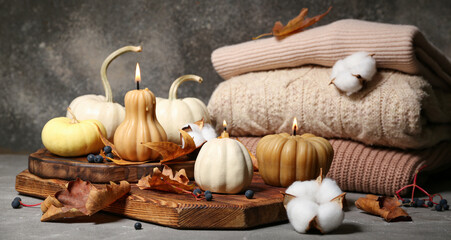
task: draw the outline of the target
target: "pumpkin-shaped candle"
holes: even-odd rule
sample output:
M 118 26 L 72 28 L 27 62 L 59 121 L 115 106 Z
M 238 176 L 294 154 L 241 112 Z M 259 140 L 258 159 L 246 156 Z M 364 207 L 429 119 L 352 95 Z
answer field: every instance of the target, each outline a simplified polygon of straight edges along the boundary
M 204 190 L 209 190 L 213 192 L 220 193 L 235 194 L 244 191 L 251 183 L 253 175 L 253 170 L 252 161 L 248 151 L 241 143 L 233 139 L 227 138 L 217 138 L 206 142 L 201 149 L 197 157 L 194 168 L 194 175 L 197 185 Z
M 269 185 L 287 187 L 295 181 L 303 181 L 313 179 L 317 177 L 322 167 L 323 173 L 327 174 L 332 161 L 334 152 L 330 143 L 325 139 L 309 133 L 301 135 L 296 135 L 297 124 L 293 123 L 293 136 L 285 133 L 270 135 L 263 137 L 257 145 L 256 153 L 259 167 L 259 171 L 265 183 Z
M 127 92 L 124 99 L 125 107 L 125 119 L 119 126 L 116 131 L 114 136 L 116 149 L 122 158 L 132 161 L 139 161 L 154 160 L 159 157 L 159 153 L 144 146 L 142 143 L 153 142 L 167 141 L 167 137 L 165 131 L 157 120 L 155 110 L 156 100 L 154 94 L 147 88 L 143 90 L 134 90 Z M 140 77 L 137 69 L 136 79 L 138 87 Z

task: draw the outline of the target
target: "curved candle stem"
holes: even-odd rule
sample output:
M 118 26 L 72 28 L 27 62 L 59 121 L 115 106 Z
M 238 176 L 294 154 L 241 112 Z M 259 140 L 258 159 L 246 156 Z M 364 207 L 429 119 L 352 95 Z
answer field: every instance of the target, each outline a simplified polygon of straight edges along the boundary
M 139 46 L 126 46 L 117 50 L 112 53 L 106 58 L 102 64 L 100 72 L 101 76 L 101 77 L 105 91 L 105 95 L 107 102 L 113 102 L 113 98 L 111 88 L 106 75 L 107 69 L 109 65 L 112 61 L 123 53 L 132 51 L 135 52 L 141 52 L 143 47 Z
M 199 83 L 202 83 L 203 81 L 204 80 L 200 77 L 196 75 L 183 75 L 175 80 L 171 86 L 169 92 L 169 100 L 173 100 L 177 98 L 177 90 L 180 84 L 186 81 L 195 81 Z

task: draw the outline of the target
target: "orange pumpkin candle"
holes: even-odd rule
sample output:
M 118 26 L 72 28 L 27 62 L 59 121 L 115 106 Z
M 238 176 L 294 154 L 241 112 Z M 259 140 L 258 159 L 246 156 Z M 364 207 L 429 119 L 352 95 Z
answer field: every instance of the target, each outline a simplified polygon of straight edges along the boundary
M 269 185 L 287 187 L 295 181 L 302 181 L 317 178 L 321 168 L 326 175 L 332 162 L 334 152 L 330 143 L 325 139 L 309 133 L 301 135 L 296 135 L 297 123 L 295 118 L 293 122 L 293 136 L 285 133 L 270 135 L 263 137 L 257 145 L 256 156 L 258 161 L 259 171 L 265 183 Z
M 134 90 L 127 92 L 124 99 L 125 107 L 125 119 L 118 127 L 114 136 L 116 149 L 122 158 L 132 161 L 139 161 L 154 160 L 159 157 L 159 153 L 148 148 L 142 145 L 142 143 L 153 142 L 167 141 L 166 133 L 156 118 L 156 114 L 155 110 L 156 100 L 154 94 L 148 89 L 146 88 L 142 90 Z M 138 63 L 137 66 L 135 80 L 137 83 L 137 88 L 139 88 L 140 74 Z

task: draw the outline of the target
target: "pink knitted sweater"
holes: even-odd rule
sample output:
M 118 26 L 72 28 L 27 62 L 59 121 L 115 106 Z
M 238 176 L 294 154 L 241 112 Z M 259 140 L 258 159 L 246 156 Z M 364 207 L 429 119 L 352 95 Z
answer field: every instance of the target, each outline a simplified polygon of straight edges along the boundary
M 365 51 L 374 53 L 378 68 L 385 68 L 397 70 L 411 74 L 422 74 L 434 86 L 442 88 L 451 89 L 451 63 L 443 54 L 427 41 L 421 32 L 415 26 L 377 23 L 351 19 L 337 21 L 328 25 L 314 28 L 292 35 L 281 40 L 272 37 L 219 48 L 214 51 L 211 58 L 213 65 L 218 73 L 225 79 L 245 73 L 258 71 L 300 66 L 308 64 L 315 64 L 325 66 L 332 66 L 338 60 L 358 51 Z

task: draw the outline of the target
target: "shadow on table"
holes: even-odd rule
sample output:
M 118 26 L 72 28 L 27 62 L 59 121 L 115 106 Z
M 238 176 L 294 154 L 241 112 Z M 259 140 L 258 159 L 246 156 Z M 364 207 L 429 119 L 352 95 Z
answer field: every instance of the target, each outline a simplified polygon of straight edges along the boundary
M 64 219 L 56 221 L 56 222 L 61 223 L 92 223 L 97 225 L 98 224 L 103 224 L 115 222 L 119 221 L 124 218 L 122 217 L 116 216 L 116 215 L 100 213 L 97 213 L 91 216 L 85 216 L 81 217 Z

